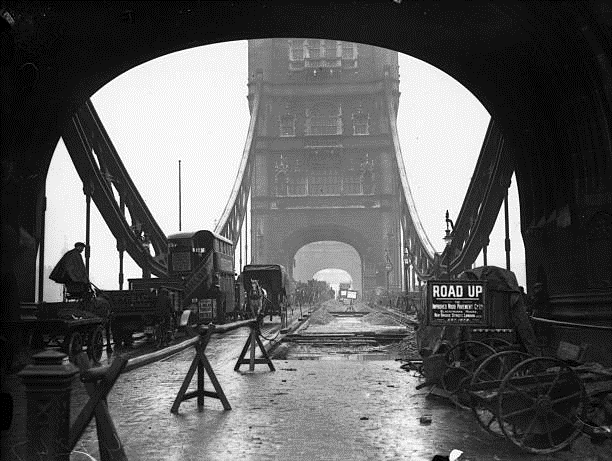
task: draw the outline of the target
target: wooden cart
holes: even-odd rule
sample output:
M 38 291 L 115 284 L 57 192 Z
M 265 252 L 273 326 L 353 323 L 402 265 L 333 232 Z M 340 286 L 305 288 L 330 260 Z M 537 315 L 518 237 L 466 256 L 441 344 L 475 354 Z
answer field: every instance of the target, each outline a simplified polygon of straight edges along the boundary
M 98 316 L 87 310 L 81 309 L 77 303 L 56 302 L 58 303 L 44 303 L 34 312 L 34 316 L 22 319 L 23 324 L 31 336 L 32 346 L 36 348 L 59 347 L 61 351 L 67 354 L 71 360 L 85 348 L 89 357 L 96 362 L 101 361 L 104 345 L 104 332 L 108 325 L 108 318 L 104 316 Z
M 480 364 L 471 377 L 468 387 L 471 408 L 479 424 L 488 432 L 496 436 L 502 436 L 526 451 L 537 454 L 546 454 L 561 450 L 582 433 L 595 437 L 610 437 L 610 431 L 605 426 L 612 416 L 606 407 L 612 388 L 612 370 L 607 370 L 594 364 L 573 366 L 569 363 L 554 357 L 530 357 L 520 351 L 505 351 L 491 355 Z

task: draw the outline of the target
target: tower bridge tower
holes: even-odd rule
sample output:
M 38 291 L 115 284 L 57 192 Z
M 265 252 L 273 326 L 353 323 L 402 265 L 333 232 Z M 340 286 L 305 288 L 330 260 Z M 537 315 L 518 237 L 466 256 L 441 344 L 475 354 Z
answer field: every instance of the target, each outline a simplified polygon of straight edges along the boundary
M 266 39 L 249 41 L 249 103 L 252 111 L 255 90 L 260 92 L 253 143 L 253 168 L 251 198 L 251 249 L 253 263 L 279 263 L 292 270 L 295 253 L 307 243 L 322 241 L 344 242 L 354 247 L 361 259 L 361 277 L 364 293 L 379 288 L 401 289 L 403 269 L 400 254 L 400 180 L 390 126 L 389 113 L 397 114 L 399 99 L 399 73 L 397 52 L 371 46 L 333 40 L 307 39 Z M 388 110 L 387 104 L 393 104 L 394 112 Z

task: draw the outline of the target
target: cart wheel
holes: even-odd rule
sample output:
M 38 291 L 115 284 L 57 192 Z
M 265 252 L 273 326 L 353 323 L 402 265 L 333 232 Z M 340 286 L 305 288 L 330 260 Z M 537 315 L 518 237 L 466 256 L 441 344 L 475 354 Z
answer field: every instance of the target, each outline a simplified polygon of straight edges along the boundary
M 542 454 L 552 453 L 560 450 L 572 442 L 580 433 L 588 405 L 586 393 L 582 382 L 574 370 L 564 362 L 555 358 L 535 357 L 526 360 L 513 367 L 504 378 L 499 388 L 498 407 L 498 416 L 503 434 L 517 446 L 531 453 Z
M 475 371 L 469 384 L 470 406 L 479 424 L 488 432 L 496 436 L 503 437 L 504 435 L 499 423 L 497 416 L 497 398 L 499 384 L 503 378 L 517 364 L 530 357 L 530 355 L 526 353 L 518 351 L 504 351 L 495 354 L 485 359 Z M 483 383 L 491 383 L 491 385 L 487 385 L 485 389 L 476 387 Z
M 97 326 L 90 336 L 87 348 L 87 353 L 90 359 L 92 359 L 95 363 L 99 363 L 102 356 L 104 344 L 103 335 L 104 332 L 102 326 Z
M 77 331 L 73 331 L 75 332 L 70 333 L 68 341 L 66 345 L 64 346 L 71 360 L 82 351 L 83 345 L 83 339 L 81 333 Z
M 497 350 L 508 348 L 514 346 L 510 342 L 500 338 L 494 337 L 490 337 L 488 338 L 483 338 L 481 341 Z
M 441 384 L 444 390 L 450 394 L 450 399 L 458 406 L 464 409 L 469 409 L 469 395 L 467 392 L 468 385 L 472 377 L 472 372 L 462 367 L 447 367 L 441 379 Z
M 446 353 L 445 357 L 446 363 L 450 366 L 455 366 L 458 364 L 470 371 L 474 371 L 482 362 L 486 358 L 496 353 L 494 348 L 480 341 L 462 341 L 449 349 Z

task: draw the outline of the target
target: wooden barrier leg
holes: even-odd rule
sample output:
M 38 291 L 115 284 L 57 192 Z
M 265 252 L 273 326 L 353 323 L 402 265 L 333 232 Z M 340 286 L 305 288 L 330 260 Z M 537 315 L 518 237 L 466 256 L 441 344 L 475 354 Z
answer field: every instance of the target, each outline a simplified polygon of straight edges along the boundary
M 250 371 L 254 371 L 255 364 L 267 364 L 271 371 L 275 371 L 273 364 L 262 343 L 259 337 L 259 330 L 256 325 L 251 327 L 251 331 L 234 368 L 235 371 L 239 371 L 240 365 L 248 363 Z M 260 349 L 264 358 L 256 359 L 255 356 L 255 350 L 256 344 Z M 249 347 L 250 345 L 250 358 L 248 361 L 244 358 Z
M 238 371 L 240 367 L 248 349 L 251 342 L 250 340 L 250 336 L 249 336 L 241 352 L 234 368 L 234 371 Z
M 105 396 L 95 408 L 94 412 L 96 420 L 96 427 L 101 461 L 128 461 L 128 459 L 109 413 L 106 398 Z M 78 367 L 82 370 L 86 370 L 90 368 L 90 364 L 88 359 L 86 353 L 82 352 L 76 356 L 75 361 Z M 93 383 L 85 383 L 85 387 L 89 395 L 92 396 L 97 386 Z
M 175 414 L 179 412 L 178 411 L 180 404 L 184 399 L 186 391 L 189 386 L 197 368 L 198 362 L 198 357 L 197 353 L 193 360 L 189 370 L 183 382 L 175 400 L 171 408 L 171 413 Z
M 105 376 L 96 387 L 89 400 L 83 408 L 70 428 L 70 436 L 68 446 L 71 452 L 97 410 L 98 405 L 102 402 L 110 391 L 127 363 L 127 359 L 122 357 L 117 357 L 113 362 Z
M 216 377 L 211 365 L 206 356 L 201 357 L 201 363 L 206 370 L 213 385 L 217 393 L 216 399 L 217 397 L 221 401 L 223 406 L 225 410 L 231 410 L 231 406 L 228 401 L 219 382 Z M 205 394 L 208 395 L 208 393 Z
M 201 357 L 198 352 L 199 359 L 197 363 L 197 368 L 198 374 L 197 381 L 198 390 L 197 401 L 198 411 L 202 412 L 204 408 L 204 365 L 201 359 Z
M 250 356 L 249 367 L 249 371 L 254 371 L 255 359 L 256 333 L 255 329 L 251 328 L 250 337 Z
M 275 371 L 275 368 L 270 358 L 261 341 L 258 335 L 255 335 L 255 338 L 265 360 L 267 360 L 267 363 L 270 369 L 270 371 Z
M 193 398 L 197 398 L 198 411 L 203 411 L 204 407 L 204 397 L 206 396 L 219 399 L 225 410 L 231 410 L 231 407 L 212 368 L 205 354 L 205 349 L 213 332 L 212 327 L 203 338 L 195 345 L 196 353 L 189 370 L 183 382 L 171 409 L 171 413 L 178 413 L 179 406 L 184 401 Z M 205 372 L 207 372 L 216 392 L 206 391 L 204 385 Z M 197 381 L 197 390 L 190 392 L 186 392 L 197 369 L 198 374 Z

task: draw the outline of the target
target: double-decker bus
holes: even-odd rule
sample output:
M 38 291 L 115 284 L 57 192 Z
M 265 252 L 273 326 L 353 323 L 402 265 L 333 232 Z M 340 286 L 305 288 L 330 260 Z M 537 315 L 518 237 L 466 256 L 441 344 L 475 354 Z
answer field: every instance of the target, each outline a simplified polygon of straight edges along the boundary
M 181 278 L 184 282 L 184 294 L 183 299 L 184 307 L 196 312 L 198 317 L 198 323 L 222 323 L 235 316 L 235 277 L 233 259 L 233 243 L 227 238 L 208 230 L 202 230 L 194 232 L 183 232 L 168 236 L 168 267 L 170 276 Z

